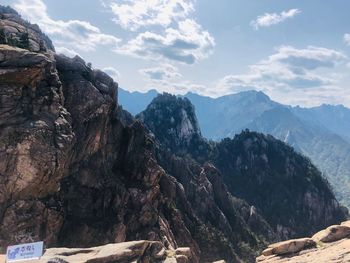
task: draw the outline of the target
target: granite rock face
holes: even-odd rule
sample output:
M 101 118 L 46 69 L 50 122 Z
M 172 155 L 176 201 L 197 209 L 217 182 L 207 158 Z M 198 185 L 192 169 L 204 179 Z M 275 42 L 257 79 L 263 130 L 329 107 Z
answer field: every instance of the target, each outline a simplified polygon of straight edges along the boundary
M 170 133 L 161 134 L 156 129 L 151 134 L 143 123 L 134 119 L 119 107 L 117 101 L 118 85 L 104 72 L 90 68 L 80 57 L 69 58 L 55 54 L 50 42 L 36 27 L 24 21 L 11 9 L 0 7 L 0 33 L 5 32 L 5 44 L 0 47 L 0 250 L 10 244 L 44 240 L 47 247 L 77 247 L 86 248 L 134 240 L 145 240 L 159 244 L 172 255 L 166 262 L 206 262 L 224 259 L 228 262 L 253 261 L 259 252 L 269 243 L 277 241 L 281 236 L 275 223 L 266 219 L 270 219 L 266 209 L 243 195 L 239 195 L 220 162 L 222 156 L 231 156 L 227 151 L 234 151 L 234 147 L 221 147 L 202 138 L 192 107 L 186 100 L 178 105 L 175 98 L 168 98 L 167 103 L 176 102 L 162 115 L 163 109 L 156 106 L 154 112 L 163 118 L 170 117 L 170 121 L 160 120 L 159 125 L 149 126 L 160 128 L 160 132 L 168 130 L 162 124 L 170 125 Z M 313 189 L 310 203 L 322 208 L 318 194 L 330 193 L 324 197 L 331 202 L 328 221 L 336 221 L 345 214 L 337 209 L 337 204 L 328 188 L 319 179 L 320 185 L 308 183 L 309 189 Z M 9 21 L 16 21 L 17 27 L 23 26 L 35 43 L 45 43 L 39 49 L 29 40 L 29 45 L 22 33 L 18 36 L 21 43 L 6 40 Z M 247 171 L 253 171 L 255 156 L 243 161 L 251 164 Z M 257 175 L 268 181 L 269 169 Z M 148 126 L 154 118 L 145 114 L 144 120 Z M 294 205 L 295 199 L 289 198 L 288 202 Z M 244 169 L 246 163 L 235 166 Z M 246 184 L 253 185 L 254 178 Z M 302 188 L 300 194 L 307 194 Z M 272 171 L 280 171 L 271 166 Z
M 284 241 L 270 245 L 267 249 L 265 249 L 262 253 L 263 256 L 277 255 L 281 255 L 290 254 L 302 251 L 302 250 L 316 247 L 316 243 L 313 239 L 309 238 L 301 238 L 299 239 L 295 239 Z
M 63 106 L 63 96 L 60 82 L 53 58 L 42 54 L 34 53 L 21 49 L 0 45 L 0 117 L 0 175 L 0 217 L 2 221 L 0 228 L 1 241 L 18 242 L 34 239 L 40 232 L 49 239 L 55 239 L 55 233 L 48 234 L 54 225 L 60 225 L 61 217 L 55 210 L 47 209 L 42 199 L 50 193 L 59 190 L 60 181 L 65 175 L 67 171 L 71 154 L 72 145 L 75 140 L 75 135 L 72 129 L 70 115 Z M 36 220 L 48 222 L 43 226 L 38 225 Z
M 7 44 L 9 45 L 27 49 L 31 51 L 37 52 L 41 52 L 54 51 L 53 45 L 51 41 L 40 29 L 38 25 L 32 24 L 22 19 L 16 11 L 10 7 L 0 6 L 0 44 Z
M 157 161 L 154 139 L 141 124 L 120 109 L 117 104 L 117 85 L 111 78 L 101 71 L 92 69 L 79 57 L 71 58 L 57 55 L 51 50 L 37 50 L 29 46 L 22 48 L 12 45 L 0 45 L 0 100 L 1 104 L 0 133 L 0 190 L 0 245 L 2 251 L 10 244 L 44 240 L 47 246 L 89 247 L 111 243 L 143 239 L 162 242 L 166 249 L 175 250 L 179 247 L 190 247 L 185 251 L 176 252 L 176 257 L 180 262 L 187 258 L 193 262 L 205 259 L 202 253 L 202 246 L 196 237 L 200 232 L 199 227 L 207 226 L 205 222 L 201 222 L 187 209 L 192 205 L 183 192 L 183 185 L 173 177 L 167 174 Z M 8 23 L 8 17 L 15 16 L 18 24 L 29 25 L 10 9 L 2 8 L 1 24 Z M 168 188 L 174 187 L 183 194 L 181 202 L 185 207 L 175 207 L 176 199 L 181 197 L 169 195 Z M 221 253 L 210 255 L 215 259 L 221 259 Z M 205 230 L 209 235 L 212 230 Z
M 312 239 L 318 242 L 322 242 L 326 243 L 335 241 L 348 237 L 350 234 L 350 227 L 349 227 L 345 225 L 335 225 L 331 226 L 326 229 L 320 231 L 314 235 L 313 234 Z
M 136 122 L 126 127 L 118 118 L 118 109 L 116 100 L 117 84 L 109 77 L 100 71 L 91 69 L 78 57 L 72 59 L 47 53 L 36 53 L 3 44 L 0 48 L 1 98 L 0 170 L 1 174 L 0 212 L 0 245 L 4 248 L 7 244 L 44 240 L 47 246 L 91 246 L 137 239 L 166 240 L 175 250 L 178 246 L 166 220 L 162 218 L 161 210 L 163 205 L 159 181 L 166 175 L 153 156 L 153 141 L 140 123 Z M 183 218 L 179 217 L 176 221 L 180 226 Z M 199 249 L 196 255 L 198 261 Z
M 156 143 L 139 121 L 129 120 L 128 127 L 121 118 L 116 99 L 117 84 L 103 72 L 89 68 L 80 57 L 70 58 L 49 53 L 38 53 L 2 44 L 0 48 L 1 96 L 1 161 L 0 244 L 3 249 L 9 244 L 44 240 L 47 246 L 88 247 L 110 243 L 144 239 L 162 242 L 166 248 L 175 250 L 179 247 L 189 247 L 185 255 L 177 255 L 178 260 L 183 260 L 191 254 L 191 261 L 207 260 L 206 247 L 209 239 L 214 252 L 209 259 L 238 258 L 234 247 L 227 253 L 221 247 L 232 246 L 229 241 L 224 246 L 217 241 L 221 234 L 213 234 L 220 226 L 222 231 L 230 228 L 230 224 L 222 213 L 215 198 L 225 186 L 219 179 L 218 190 L 213 191 L 211 184 L 206 177 L 210 170 L 209 166 L 201 173 L 199 167 L 190 167 L 185 161 L 177 168 L 188 167 L 190 175 L 198 173 L 201 179 L 182 178 L 181 183 L 162 168 L 156 158 Z M 195 184 L 189 193 L 197 195 L 196 202 L 192 205 L 192 197 L 185 194 L 184 185 Z M 230 195 L 220 197 L 225 208 L 230 210 Z M 261 247 L 266 243 L 251 236 L 252 246 Z M 212 210 L 200 211 L 205 204 L 209 205 Z M 256 254 L 249 251 L 250 260 Z M 209 216 L 214 226 L 207 222 Z M 215 178 L 215 170 L 211 172 Z

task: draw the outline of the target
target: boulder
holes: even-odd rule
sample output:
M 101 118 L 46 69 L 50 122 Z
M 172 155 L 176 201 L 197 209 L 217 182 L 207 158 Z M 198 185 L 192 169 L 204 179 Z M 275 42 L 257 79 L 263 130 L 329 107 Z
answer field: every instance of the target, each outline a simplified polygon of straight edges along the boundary
M 312 239 L 317 242 L 319 241 L 324 242 L 332 242 L 337 241 L 346 237 L 350 235 L 350 227 L 345 225 L 334 225 L 332 226 L 331 226 L 326 229 L 320 231 L 313 236 Z
M 302 250 L 314 247 L 316 247 L 316 243 L 313 239 L 307 238 L 303 238 L 299 239 L 294 239 L 273 244 L 272 244 L 266 249 L 261 253 L 265 256 L 276 255 L 280 255 L 296 253 Z
M 107 245 L 89 248 L 52 248 L 48 249 L 38 263 L 56 262 L 95 263 L 130 262 L 153 262 L 157 260 L 164 261 L 166 257 L 165 253 L 159 258 L 159 253 L 164 248 L 160 242 L 150 241 L 142 241 L 135 241 L 112 244 L 107 244 Z
M 259 256 L 256 260 L 257 263 L 302 263 L 335 262 L 350 262 L 350 239 L 343 239 L 337 242 L 325 243 L 321 247 L 305 250 L 295 254 L 282 256 L 270 255 L 272 256 Z

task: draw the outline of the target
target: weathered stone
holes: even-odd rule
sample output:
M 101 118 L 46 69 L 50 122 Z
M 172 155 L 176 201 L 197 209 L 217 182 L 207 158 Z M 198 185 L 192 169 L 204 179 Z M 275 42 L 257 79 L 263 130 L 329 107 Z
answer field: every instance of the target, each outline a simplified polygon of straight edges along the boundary
M 269 245 L 267 249 L 263 251 L 263 255 L 266 256 L 275 255 L 279 255 L 290 254 L 298 252 L 302 250 L 311 248 L 316 246 L 316 242 L 313 240 L 309 238 L 303 238 L 299 239 L 294 239 L 281 242 Z
M 262 251 L 262 255 L 267 256 L 273 255 L 273 253 L 274 249 L 272 247 L 268 247 L 268 248 Z
M 317 243 L 318 241 L 325 242 L 332 242 L 348 237 L 350 234 L 350 227 L 349 227 L 345 225 L 333 225 L 324 230 L 319 231 L 319 232 L 314 235 L 313 235 L 312 239 L 316 241 Z
M 43 55 L 4 45 L 0 45 L 0 84 L 0 117 L 0 167 L 0 209 L 3 222 L 0 226 L 0 236 L 7 238 L 0 239 L 0 246 L 13 243 L 44 239 L 53 243 L 57 242 L 58 232 L 62 222 L 61 214 L 51 207 L 47 207 L 43 201 L 37 199 L 45 197 L 51 193 L 59 190 L 60 180 L 65 176 L 73 143 L 75 139 L 70 120 L 70 115 L 62 105 L 63 98 L 60 84 L 54 62 L 49 58 Z M 40 222 L 46 222 L 41 227 Z M 52 223 L 57 220 L 57 224 Z M 52 216 L 56 219 L 52 220 Z
M 225 156 L 243 147 L 218 148 L 201 137 L 193 106 L 186 100 L 179 104 L 174 97 L 168 98 L 163 109 L 156 110 L 152 120 L 159 115 L 164 117 L 153 127 L 162 128 L 162 123 L 170 124 L 170 129 L 164 128 L 162 136 L 155 136 L 140 122 L 125 114 L 122 120 L 117 102 L 118 86 L 107 74 L 91 68 L 81 57 L 70 58 L 53 53 L 45 36 L 41 35 L 38 27 L 22 20 L 16 12 L 0 7 L 0 25 L 6 26 L 8 33 L 16 39 L 28 31 L 30 47 L 18 48 L 5 45 L 0 45 L 0 246 L 5 248 L 7 244 L 44 240 L 46 246 L 93 247 L 104 263 L 105 255 L 117 256 L 109 249 L 115 245 L 94 248 L 102 244 L 147 239 L 147 248 L 143 250 L 145 242 L 121 253 L 122 257 L 144 251 L 142 258 L 156 258 L 160 262 L 170 249 L 173 255 L 166 260 L 187 259 L 193 262 L 212 261 L 223 258 L 234 262 L 254 260 L 255 255 L 266 243 L 276 241 L 275 229 L 260 214 L 260 207 L 234 197 L 224 180 L 238 176 L 236 169 L 228 168 L 236 176 L 223 176 L 215 166 L 207 162 L 213 155 Z M 322 196 L 331 196 L 324 202 L 311 194 L 300 193 L 303 199 L 304 194 L 311 205 L 319 205 L 311 211 L 321 215 L 327 209 L 327 220 L 336 220 L 337 202 L 331 207 L 326 204 L 333 201 L 331 192 Z M 89 254 L 89 249 L 81 248 L 62 255 L 53 254 L 52 262 L 65 261 L 61 256 L 80 258 Z M 290 234 L 300 225 L 281 225 L 281 231 L 278 223 L 274 222 L 278 232 Z M 262 174 L 280 173 L 274 166 L 262 170 Z M 244 149 L 254 146 L 253 139 L 243 139 Z M 256 140 L 265 144 L 259 151 L 267 151 L 265 138 Z M 229 157 L 229 162 L 224 159 L 215 161 L 230 165 L 234 158 Z M 296 172 L 303 175 L 308 171 L 303 167 Z M 274 141 L 278 147 L 277 156 L 283 147 Z M 319 190 L 312 183 L 309 188 Z M 298 206 L 302 211 L 307 210 L 304 206 Z M 251 156 L 249 152 L 237 152 Z M 274 196 L 271 200 L 283 200 Z M 289 214 L 284 216 L 290 222 Z M 100 259 L 91 259 L 94 263 Z M 165 115 L 164 110 L 171 110 Z M 179 246 L 190 247 L 177 249 Z M 167 104 L 175 99 L 175 103 Z
M 342 240 L 334 242 L 329 243 L 325 243 L 320 247 L 316 249 L 312 249 L 304 250 L 298 253 L 290 255 L 290 254 L 283 256 L 284 255 L 276 256 L 277 255 L 269 256 L 261 256 L 256 258 L 256 262 L 263 263 L 304 263 L 337 262 L 350 262 L 350 239 L 342 239 Z
M 133 262 L 142 260 L 142 262 L 153 262 L 160 259 L 153 256 L 155 247 L 162 249 L 163 248 L 159 242 L 145 241 L 136 241 L 105 245 L 103 246 L 87 248 L 76 248 L 72 249 L 66 248 L 53 248 L 47 249 L 42 258 L 38 261 L 39 263 L 56 262 L 92 263 L 96 263 Z M 165 257 L 161 258 L 165 260 Z

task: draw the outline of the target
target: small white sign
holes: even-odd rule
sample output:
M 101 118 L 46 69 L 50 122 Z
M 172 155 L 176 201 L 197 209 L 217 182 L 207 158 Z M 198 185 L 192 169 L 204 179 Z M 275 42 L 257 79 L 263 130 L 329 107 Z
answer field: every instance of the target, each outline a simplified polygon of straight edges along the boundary
M 34 243 L 30 243 L 11 246 L 7 247 L 6 262 L 12 262 L 25 260 L 38 259 L 42 256 L 43 252 L 43 242 L 36 242 Z

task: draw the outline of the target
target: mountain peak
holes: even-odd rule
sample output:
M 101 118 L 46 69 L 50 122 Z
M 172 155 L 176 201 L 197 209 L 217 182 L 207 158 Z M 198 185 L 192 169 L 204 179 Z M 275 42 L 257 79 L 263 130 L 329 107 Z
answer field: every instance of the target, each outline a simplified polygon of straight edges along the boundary
M 149 129 L 154 132 L 157 138 L 161 138 L 161 141 L 166 140 L 171 148 L 185 146 L 196 136 L 201 136 L 201 132 L 199 126 L 195 113 L 195 109 L 190 100 L 184 97 L 180 97 L 167 93 L 163 93 L 154 98 L 153 100 L 146 110 L 140 113 L 137 117 L 146 123 Z
M 243 91 L 235 94 L 227 95 L 228 96 L 234 96 L 243 99 L 249 99 L 254 100 L 258 102 L 272 102 L 272 101 L 268 95 L 261 91 L 253 90 L 249 90 L 247 91 Z

